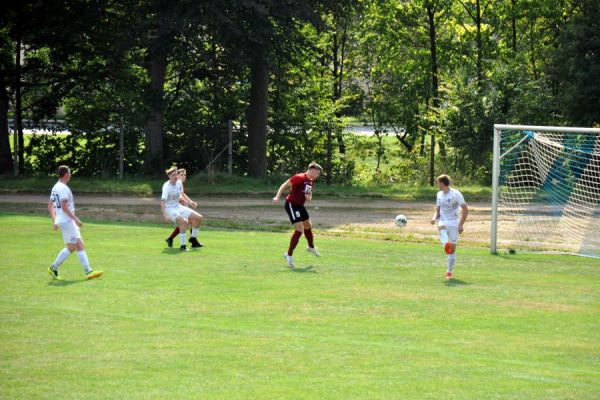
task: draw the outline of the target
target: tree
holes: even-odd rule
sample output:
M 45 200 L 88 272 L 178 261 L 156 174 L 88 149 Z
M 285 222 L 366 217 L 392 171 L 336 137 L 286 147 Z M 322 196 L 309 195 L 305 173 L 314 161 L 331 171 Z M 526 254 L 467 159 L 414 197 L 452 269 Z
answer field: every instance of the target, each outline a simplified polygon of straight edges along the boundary
M 580 126 L 592 126 L 600 124 L 600 83 L 598 78 L 600 74 L 600 7 L 597 1 L 591 0 L 576 0 L 574 12 L 569 18 L 559 36 L 553 64 L 550 68 L 550 74 L 557 87 L 557 92 L 561 107 L 568 121 L 572 124 Z

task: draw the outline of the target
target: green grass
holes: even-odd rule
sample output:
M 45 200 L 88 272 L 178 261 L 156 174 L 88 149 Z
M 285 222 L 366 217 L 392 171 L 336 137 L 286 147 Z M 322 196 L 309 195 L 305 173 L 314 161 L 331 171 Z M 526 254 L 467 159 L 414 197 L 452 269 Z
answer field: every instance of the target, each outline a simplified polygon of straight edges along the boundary
M 225 174 L 218 174 L 214 176 L 198 175 L 189 177 L 185 185 L 187 192 L 192 195 L 266 195 L 273 196 L 279 187 L 287 177 L 272 177 L 264 179 L 255 179 L 237 176 L 229 176 Z M 128 177 L 122 180 L 93 177 L 83 177 L 74 175 L 69 185 L 73 191 L 80 194 L 151 196 L 159 194 L 163 183 L 167 180 L 160 177 Z M 317 182 L 315 190 L 319 196 L 332 197 L 380 198 L 411 201 L 431 201 L 437 192 L 437 188 L 426 186 L 418 186 L 399 184 L 386 187 L 373 186 L 369 185 L 363 186 L 326 185 L 325 182 Z M 7 176 L 0 180 L 0 193 L 48 193 L 56 181 L 56 177 L 34 176 L 28 176 L 17 178 Z M 467 185 L 458 187 L 466 198 L 470 201 L 488 201 L 491 197 L 491 188 L 479 185 Z
M 64 281 L 53 285 L 45 270 L 62 246 L 60 234 L 52 231 L 48 218 L 0 214 L 2 238 L 0 304 L 0 399 L 139 399 L 158 398 L 181 399 L 295 398 L 310 399 L 597 399 L 600 392 L 600 293 L 598 261 L 566 256 L 491 256 L 485 250 L 460 248 L 454 283 L 442 281 L 445 257 L 437 246 L 315 236 L 324 257 L 313 258 L 300 247 L 296 259 L 299 268 L 295 273 L 284 268 L 281 255 L 288 244 L 288 234 L 278 233 L 205 230 L 200 236 L 206 248 L 183 254 L 162 247 L 169 225 L 128 225 L 89 223 L 82 230 L 93 267 L 107 271 L 102 279 L 86 282 L 74 254 L 61 269 Z

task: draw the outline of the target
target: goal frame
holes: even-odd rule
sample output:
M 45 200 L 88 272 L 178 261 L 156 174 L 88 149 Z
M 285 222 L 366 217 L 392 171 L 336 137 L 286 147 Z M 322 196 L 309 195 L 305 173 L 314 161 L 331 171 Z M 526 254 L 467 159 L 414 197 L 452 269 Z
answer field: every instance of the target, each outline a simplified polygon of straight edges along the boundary
M 499 193 L 500 161 L 503 156 L 509 153 L 513 149 L 509 149 L 505 154 L 500 154 L 500 132 L 506 130 L 521 130 L 549 132 L 566 132 L 586 134 L 595 134 L 600 136 L 600 128 L 567 127 L 547 126 L 522 125 L 500 124 L 494 124 L 493 149 L 492 182 L 491 228 L 491 235 L 490 250 L 492 254 L 497 254 L 497 240 Z

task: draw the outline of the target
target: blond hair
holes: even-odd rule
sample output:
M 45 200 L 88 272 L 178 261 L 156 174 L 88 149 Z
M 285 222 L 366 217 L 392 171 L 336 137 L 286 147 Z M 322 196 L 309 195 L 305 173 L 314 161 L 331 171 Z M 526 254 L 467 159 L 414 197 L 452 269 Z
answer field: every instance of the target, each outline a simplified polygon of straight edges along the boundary
M 321 173 L 323 170 L 323 169 L 320 165 L 315 162 L 311 162 L 308 167 L 308 170 L 312 169 L 316 169 L 320 171 Z
M 172 173 L 177 171 L 177 167 L 175 166 L 173 166 L 165 170 L 166 175 L 168 176 Z

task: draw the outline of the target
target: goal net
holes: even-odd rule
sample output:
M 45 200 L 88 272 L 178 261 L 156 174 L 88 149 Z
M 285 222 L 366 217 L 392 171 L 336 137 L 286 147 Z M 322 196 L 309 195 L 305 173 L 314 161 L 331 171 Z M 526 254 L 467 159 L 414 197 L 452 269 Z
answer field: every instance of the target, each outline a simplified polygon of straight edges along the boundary
M 491 249 L 494 254 L 501 248 L 507 250 L 543 251 L 569 253 L 600 258 L 600 129 L 506 125 L 494 125 L 493 183 Z

